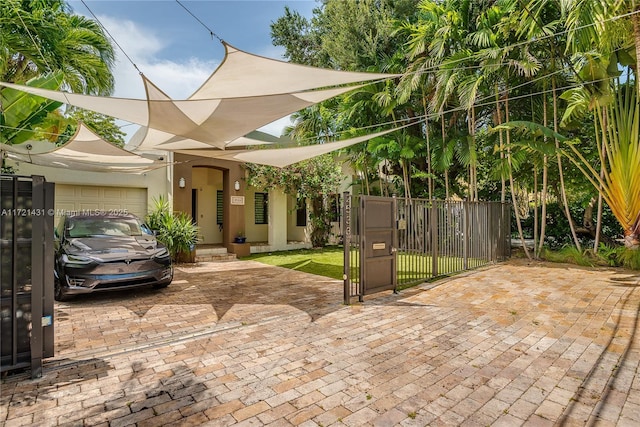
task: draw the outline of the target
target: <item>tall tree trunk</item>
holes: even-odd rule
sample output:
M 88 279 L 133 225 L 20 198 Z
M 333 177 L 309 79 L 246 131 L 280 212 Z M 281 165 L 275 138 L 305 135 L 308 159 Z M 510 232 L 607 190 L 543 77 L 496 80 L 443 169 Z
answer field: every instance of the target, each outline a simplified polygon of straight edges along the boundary
M 510 132 L 507 128 L 506 132 L 507 152 L 507 157 L 509 169 L 509 180 L 511 191 L 511 195 L 514 212 L 519 235 L 525 254 L 529 260 L 531 260 L 531 256 L 525 242 L 521 221 L 517 206 L 516 194 L 512 170 L 512 162 L 510 140 Z M 505 101 L 505 120 L 509 122 L 509 102 L 508 91 Z
M 365 154 L 364 161 L 364 167 L 363 169 L 365 182 L 366 190 L 366 194 L 369 195 L 370 195 L 370 187 L 368 169 L 367 157 Z
M 541 195 L 541 214 L 540 235 L 537 249 L 535 251 L 535 257 L 539 258 L 543 251 L 546 234 L 547 206 L 548 192 L 547 193 L 548 181 L 548 156 L 545 154 L 543 158 L 542 194 Z M 545 95 L 543 99 L 543 124 L 546 128 L 548 115 L 547 108 L 547 99 Z M 544 140 L 546 143 L 546 136 Z M 546 91 L 546 84 L 545 89 Z
M 440 114 L 441 112 L 441 126 L 442 140 L 443 152 L 444 152 L 446 145 L 445 138 L 446 138 L 444 113 L 442 109 L 441 108 Z M 449 191 L 448 166 L 445 166 L 444 170 L 445 186 L 445 200 L 449 200 Z
M 471 201 L 478 201 L 477 171 L 476 156 L 476 137 L 475 133 L 476 123 L 475 107 L 472 105 L 471 112 L 470 128 L 471 134 L 470 161 L 470 164 L 472 180 L 471 195 L 472 193 Z
M 499 98 L 499 92 L 497 83 L 495 88 L 496 92 L 496 110 L 498 127 L 502 124 L 502 118 L 500 105 Z M 505 158 L 504 147 L 503 131 L 501 129 L 499 132 L 499 147 L 501 163 L 502 164 Z M 506 181 L 503 173 L 501 171 L 501 202 L 504 203 L 506 202 Z
M 602 225 L 602 211 L 603 207 L 602 188 L 601 184 L 598 190 L 598 200 L 596 226 L 594 242 L 593 252 L 597 254 L 600 241 L 600 236 Z M 597 121 L 594 121 L 596 138 L 597 144 L 600 150 L 600 161 L 601 165 L 600 172 L 600 178 L 601 182 L 604 178 L 605 172 L 605 164 L 606 148 L 604 144 L 604 139 L 599 136 L 598 132 Z M 599 109 L 596 109 L 595 114 L 600 114 Z
M 407 161 L 405 160 L 401 160 L 402 169 L 403 175 L 403 180 L 405 197 L 409 199 L 411 198 L 410 181 L 409 172 L 408 174 L 408 169 L 410 169 L 410 162 L 407 166 Z
M 473 170 L 471 158 L 471 148 L 472 142 L 471 144 L 472 134 L 472 120 L 473 120 L 471 116 L 468 111 L 467 116 L 467 124 L 469 135 L 469 139 L 467 139 L 467 148 L 469 156 L 469 162 L 467 166 L 468 180 L 467 201 L 473 201 L 473 192 L 474 194 L 473 185 Z
M 428 189 L 428 197 L 431 201 L 433 197 L 432 193 L 433 191 L 433 183 L 432 174 L 431 159 L 430 138 L 429 129 L 429 125 L 426 97 L 423 93 L 423 106 L 425 118 L 425 134 L 426 138 L 427 158 L 427 171 L 428 175 L 427 179 Z
M 538 244 L 538 231 L 539 211 L 538 213 L 539 205 L 538 178 L 538 171 L 537 166 L 534 165 L 534 171 L 533 169 L 534 177 L 534 217 L 533 226 L 534 248 L 533 250 L 534 254 L 534 258 L 537 258 L 536 251 Z
M 566 192 L 561 155 L 559 151 L 559 142 L 557 138 L 555 138 L 555 142 L 556 150 L 558 150 L 557 157 L 557 161 L 559 172 L 559 178 L 561 187 L 560 190 L 566 217 L 567 217 L 571 233 L 576 247 L 578 251 L 582 251 L 582 249 L 575 230 L 575 225 L 572 218 L 569 207 Z M 558 133 L 558 112 L 556 90 L 556 85 L 555 76 L 552 76 L 552 85 L 553 109 L 554 131 Z
M 534 187 L 533 191 L 534 197 L 534 207 L 533 230 L 533 257 L 537 259 L 536 251 L 538 246 L 539 206 L 539 200 L 538 179 L 538 167 L 536 163 L 537 162 L 533 162 L 533 179 Z M 535 122 L 535 111 L 534 107 L 533 98 L 531 100 L 531 108 L 532 122 Z

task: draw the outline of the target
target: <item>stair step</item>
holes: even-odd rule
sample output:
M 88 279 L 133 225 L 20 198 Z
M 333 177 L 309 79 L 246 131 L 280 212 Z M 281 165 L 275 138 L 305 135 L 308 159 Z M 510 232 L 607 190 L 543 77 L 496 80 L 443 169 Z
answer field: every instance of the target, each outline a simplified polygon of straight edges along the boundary
M 224 247 L 201 248 L 196 247 L 196 251 L 197 255 L 222 255 L 227 254 L 227 249 Z
M 219 254 L 201 254 L 197 253 L 195 259 L 196 262 L 208 262 L 229 261 L 233 261 L 237 259 L 236 254 L 230 253 L 225 253 Z

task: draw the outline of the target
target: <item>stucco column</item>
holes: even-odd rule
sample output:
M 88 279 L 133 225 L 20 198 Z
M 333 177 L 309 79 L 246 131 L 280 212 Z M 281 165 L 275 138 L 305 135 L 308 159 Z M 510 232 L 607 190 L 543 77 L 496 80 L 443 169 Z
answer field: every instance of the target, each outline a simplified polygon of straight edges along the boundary
M 244 169 L 237 167 L 224 172 L 223 177 L 224 194 L 226 199 L 225 204 L 223 236 L 224 245 L 229 249 L 239 231 L 240 232 L 246 233 L 245 226 L 245 208 L 246 202 L 245 195 L 246 183 L 244 177 Z
M 173 165 L 173 181 L 172 185 L 173 199 L 173 210 L 178 211 L 185 212 L 187 215 L 192 216 L 191 205 L 192 193 L 191 195 L 192 185 L 192 166 L 187 163 L 177 163 Z M 184 188 L 179 186 L 182 179 L 184 183 Z
M 282 250 L 286 249 L 287 243 L 287 197 L 285 193 L 279 189 L 269 190 L 268 208 L 269 216 L 269 229 L 268 233 L 269 245 L 275 250 Z

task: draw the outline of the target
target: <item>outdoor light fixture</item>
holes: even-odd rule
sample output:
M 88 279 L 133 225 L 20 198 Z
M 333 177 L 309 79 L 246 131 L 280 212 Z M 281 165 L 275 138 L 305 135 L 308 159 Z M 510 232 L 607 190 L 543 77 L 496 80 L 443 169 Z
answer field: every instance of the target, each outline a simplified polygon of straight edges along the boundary
M 237 191 L 241 190 L 240 189 L 240 184 L 238 180 L 237 179 L 234 183 L 234 189 Z
M 185 188 L 186 184 L 184 176 L 183 178 L 182 176 L 179 180 L 179 184 L 178 182 L 179 188 Z

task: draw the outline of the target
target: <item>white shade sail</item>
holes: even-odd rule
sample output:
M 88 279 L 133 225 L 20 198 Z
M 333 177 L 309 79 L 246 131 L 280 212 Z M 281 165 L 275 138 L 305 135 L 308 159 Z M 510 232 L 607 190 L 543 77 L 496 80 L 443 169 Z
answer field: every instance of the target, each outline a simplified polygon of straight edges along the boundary
M 4 82 L 0 82 L 0 86 L 4 86 L 34 95 L 71 105 L 117 118 L 141 125 L 147 125 L 149 118 L 147 104 L 148 100 L 121 98 L 103 97 L 57 91 L 28 86 L 18 85 Z
M 4 86 L 134 123 L 160 132 L 138 137 L 137 149 L 152 149 L 166 143 L 176 148 L 174 136 L 224 149 L 228 143 L 254 130 L 297 111 L 354 89 L 354 87 L 334 86 L 383 79 L 397 76 L 388 74 L 346 72 L 305 66 L 253 55 L 236 49 L 225 43 L 225 59 L 204 84 L 186 100 L 173 100 L 142 74 L 147 99 L 112 98 L 69 93 L 0 82 Z M 189 142 L 184 148 L 194 148 L 195 143 Z
M 282 168 L 301 161 L 306 160 L 363 142 L 392 132 L 403 128 L 409 125 L 399 127 L 367 135 L 352 138 L 345 140 L 321 144 L 293 147 L 268 149 L 246 150 L 214 150 L 210 149 L 206 150 L 175 150 L 179 153 L 193 155 L 202 157 L 219 158 L 233 161 L 254 163 Z
M 391 132 L 395 129 L 338 142 L 308 146 L 273 149 L 251 149 L 247 147 L 292 141 L 251 133 L 257 129 L 295 112 L 362 86 L 345 86 L 350 84 L 391 78 L 399 75 L 372 73 L 348 72 L 310 67 L 267 58 L 247 53 L 224 43 L 226 57 L 204 84 L 187 99 L 175 101 L 142 74 L 147 99 L 112 98 L 69 93 L 0 82 L 0 85 L 110 116 L 142 126 L 127 145 L 127 150 L 122 150 L 102 140 L 81 124 L 72 141 L 49 153 L 35 154 L 11 147 L 3 148 L 13 158 L 38 164 L 77 168 L 83 170 L 116 170 L 126 172 L 137 172 L 160 166 L 153 161 L 137 155 L 128 150 L 142 153 L 152 151 L 178 151 L 199 156 L 225 158 L 237 161 L 271 165 L 281 167 L 349 146 Z M 227 150 L 242 147 L 246 149 Z
M 179 103 L 163 102 L 149 102 L 150 119 L 146 129 L 158 131 L 143 136 L 137 148 L 142 149 L 166 148 L 163 144 L 171 144 L 175 150 L 176 136 L 186 140 L 197 141 L 215 147 L 224 149 L 228 143 L 241 137 L 254 130 L 299 110 L 354 89 L 354 86 L 292 94 L 273 95 L 239 98 L 227 98 L 218 100 L 214 110 L 210 111 L 205 103 L 211 101 L 184 101 Z M 193 108 L 195 112 L 186 112 L 187 107 Z M 190 146 L 181 148 L 194 148 L 190 142 Z M 205 112 L 210 114 L 204 118 Z
M 399 74 L 389 74 L 354 72 L 349 72 L 311 67 L 267 58 L 242 51 L 224 42 L 225 58 L 219 67 L 199 89 L 189 99 L 201 99 L 247 97 L 293 93 L 326 87 L 399 77 Z
M 4 152 L 7 158 L 17 161 L 43 166 L 48 166 L 66 168 L 78 170 L 100 172 L 118 172 L 139 174 L 167 166 L 167 162 L 144 157 L 120 148 L 102 139 L 80 122 L 75 135 L 68 143 L 49 151 L 35 152 L 28 147 L 34 144 L 25 143 L 16 145 L 0 145 L 0 150 Z
M 141 152 L 161 150 L 169 151 L 195 149 L 212 149 L 211 145 L 191 139 L 187 139 L 164 132 L 153 129 L 145 128 L 140 128 L 133 136 L 125 148 L 134 152 Z M 277 143 L 294 143 L 290 140 L 276 137 L 266 133 L 258 131 L 253 131 L 246 135 L 235 139 L 226 144 L 226 148 L 232 148 L 263 145 L 267 145 Z

